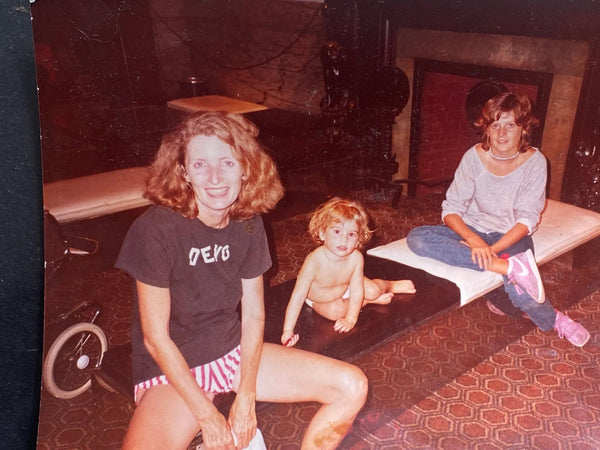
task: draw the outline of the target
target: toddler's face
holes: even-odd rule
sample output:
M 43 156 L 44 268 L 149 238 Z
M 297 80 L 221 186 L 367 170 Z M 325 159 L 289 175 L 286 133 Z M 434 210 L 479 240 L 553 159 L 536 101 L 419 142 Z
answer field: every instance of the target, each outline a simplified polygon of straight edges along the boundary
M 346 256 L 352 253 L 357 247 L 359 243 L 358 227 L 356 223 L 350 220 L 351 221 L 337 221 L 328 226 L 325 231 L 320 232 L 320 238 L 328 249 L 337 256 Z

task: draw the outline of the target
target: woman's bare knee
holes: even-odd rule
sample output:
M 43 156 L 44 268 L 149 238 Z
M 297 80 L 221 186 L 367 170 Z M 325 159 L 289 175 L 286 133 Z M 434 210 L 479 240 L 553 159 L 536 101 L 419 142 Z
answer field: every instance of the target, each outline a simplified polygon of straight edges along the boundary
M 265 343 L 263 347 L 262 357 L 257 380 L 257 393 L 264 401 L 316 401 L 323 404 L 330 404 L 340 402 L 346 402 L 350 399 L 356 404 L 362 404 L 365 400 L 368 388 L 368 381 L 362 370 L 351 364 L 303 350 L 293 349 L 271 344 Z M 285 387 L 281 383 L 282 378 L 286 380 Z
M 347 403 L 347 402 L 352 401 L 358 410 L 365 404 L 368 392 L 368 380 L 365 374 L 358 367 L 348 364 L 348 366 L 342 375 L 338 377 L 336 385 L 338 391 L 339 401 Z
M 344 363 L 340 362 L 341 365 L 335 370 L 331 370 L 329 379 L 326 381 L 327 386 L 325 390 L 327 398 L 323 399 L 322 403 L 344 408 L 347 411 L 352 410 L 357 413 L 362 407 L 366 400 L 368 392 L 368 379 L 361 369 L 348 363 Z

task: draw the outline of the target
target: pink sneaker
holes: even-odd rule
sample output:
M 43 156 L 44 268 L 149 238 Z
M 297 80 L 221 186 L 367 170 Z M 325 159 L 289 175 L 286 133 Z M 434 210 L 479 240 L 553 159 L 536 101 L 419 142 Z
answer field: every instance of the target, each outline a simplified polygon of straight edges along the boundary
M 532 251 L 529 249 L 526 251 L 513 256 L 508 259 L 509 265 L 508 274 L 507 274 L 509 281 L 516 285 L 516 288 L 519 293 L 526 292 L 538 303 L 543 303 L 545 300 L 545 294 L 543 285 L 539 271 Z
M 584 346 L 590 338 L 589 332 L 580 324 L 574 321 L 567 316 L 557 311 L 556 312 L 556 316 L 554 328 L 560 338 L 565 338 L 574 345 L 580 347 Z

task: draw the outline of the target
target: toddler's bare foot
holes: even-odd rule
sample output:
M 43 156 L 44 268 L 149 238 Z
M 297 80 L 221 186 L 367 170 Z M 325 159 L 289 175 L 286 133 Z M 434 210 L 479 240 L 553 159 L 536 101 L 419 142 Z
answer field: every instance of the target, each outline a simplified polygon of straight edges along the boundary
M 373 300 L 368 301 L 368 303 L 385 305 L 390 303 L 392 299 L 394 294 L 392 293 L 384 293 L 377 298 Z
M 395 281 L 391 281 L 391 292 L 397 294 L 406 293 L 411 294 L 416 292 L 413 282 L 410 280 L 397 280 Z

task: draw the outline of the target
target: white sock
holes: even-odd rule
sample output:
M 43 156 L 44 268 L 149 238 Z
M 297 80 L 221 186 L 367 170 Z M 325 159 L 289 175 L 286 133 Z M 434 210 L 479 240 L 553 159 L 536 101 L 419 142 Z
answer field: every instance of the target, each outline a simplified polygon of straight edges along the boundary
M 512 272 L 513 268 L 513 262 L 512 257 L 509 257 L 507 260 L 508 264 L 507 275 L 508 275 Z

